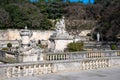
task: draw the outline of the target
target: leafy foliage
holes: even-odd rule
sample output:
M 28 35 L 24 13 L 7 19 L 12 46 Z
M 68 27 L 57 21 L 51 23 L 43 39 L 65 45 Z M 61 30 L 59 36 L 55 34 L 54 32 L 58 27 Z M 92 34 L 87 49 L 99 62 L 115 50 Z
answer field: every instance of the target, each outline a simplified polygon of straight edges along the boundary
M 79 31 L 83 29 L 91 29 L 97 26 L 95 30 L 95 32 L 99 31 L 103 37 L 103 40 L 117 40 L 117 39 L 116 35 L 120 34 L 120 30 L 119 32 L 120 26 L 120 9 L 120 0 L 95 0 L 95 4 L 92 4 L 84 5 L 80 3 L 70 3 L 67 1 L 66 3 L 54 1 L 54 2 L 45 3 L 45 2 L 41 0 L 40 2 L 36 3 L 31 3 L 27 0 L 0 0 L 0 29 L 6 29 L 10 28 L 15 29 L 13 28 L 21 29 L 25 26 L 27 25 L 29 29 L 36 29 L 45 30 L 49 30 L 54 28 L 54 23 L 52 23 L 53 20 L 61 18 L 63 16 L 65 16 L 66 22 L 66 29 L 70 32 L 75 32 Z
M 12 46 L 11 42 L 10 44 L 9 42 L 7 45 L 8 48 L 11 48 Z
M 67 45 L 68 51 L 72 52 L 77 51 L 83 51 L 83 45 L 84 47 L 83 42 L 72 42 L 74 43 L 70 43 Z
M 110 44 L 111 50 L 116 50 L 117 48 L 118 47 L 114 44 L 112 44 L 111 46 Z

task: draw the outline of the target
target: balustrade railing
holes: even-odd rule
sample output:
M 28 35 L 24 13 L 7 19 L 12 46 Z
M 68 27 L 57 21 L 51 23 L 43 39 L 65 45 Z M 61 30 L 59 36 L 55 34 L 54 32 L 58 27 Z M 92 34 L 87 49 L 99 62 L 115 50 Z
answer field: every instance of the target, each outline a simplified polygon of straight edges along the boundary
M 71 60 L 78 59 L 91 58 L 102 58 L 107 57 L 111 58 L 116 57 L 120 57 L 120 50 L 111 50 L 109 51 L 88 51 L 76 52 L 72 52 L 58 53 L 45 53 L 44 56 L 44 60 L 50 61 L 55 60 Z
M 77 60 L 70 60 L 54 61 L 50 61 L 36 62 L 26 63 L 22 63 L 8 64 L 0 65 L 0 69 L 4 68 L 5 69 L 5 73 L 4 73 L 8 78 L 15 77 L 29 76 L 33 76 L 43 74 L 53 73 L 62 71 L 71 70 L 81 70 L 94 69 L 108 67 L 110 66 L 110 62 L 109 64 L 110 59 L 109 58 L 106 58 L 102 59 L 93 59 Z

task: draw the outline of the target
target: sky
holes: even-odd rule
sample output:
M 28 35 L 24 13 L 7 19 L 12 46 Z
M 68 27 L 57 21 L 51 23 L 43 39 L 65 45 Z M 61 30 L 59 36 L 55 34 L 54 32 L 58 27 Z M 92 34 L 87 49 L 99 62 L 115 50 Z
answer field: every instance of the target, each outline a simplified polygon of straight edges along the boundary
M 84 3 L 84 4 L 88 4 L 89 2 L 90 1 L 91 4 L 95 3 L 94 2 L 94 0 L 72 0 L 68 0 L 71 2 L 79 2 L 80 1 Z M 28 0 L 31 2 L 38 2 L 40 0 Z M 66 0 L 63 1 L 66 2 Z M 48 0 L 44 0 L 46 1 Z

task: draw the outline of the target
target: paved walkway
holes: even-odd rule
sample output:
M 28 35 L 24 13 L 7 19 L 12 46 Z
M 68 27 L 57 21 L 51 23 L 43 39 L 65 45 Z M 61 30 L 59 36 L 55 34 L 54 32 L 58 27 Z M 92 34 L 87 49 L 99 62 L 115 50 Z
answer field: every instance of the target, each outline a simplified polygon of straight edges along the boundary
M 114 67 L 112 68 L 108 68 L 93 70 L 89 70 L 79 71 L 69 72 L 65 72 L 61 73 L 63 72 L 60 73 L 46 74 L 38 76 L 26 77 L 19 78 L 15 78 L 7 79 L 8 80 L 120 80 L 120 67 Z

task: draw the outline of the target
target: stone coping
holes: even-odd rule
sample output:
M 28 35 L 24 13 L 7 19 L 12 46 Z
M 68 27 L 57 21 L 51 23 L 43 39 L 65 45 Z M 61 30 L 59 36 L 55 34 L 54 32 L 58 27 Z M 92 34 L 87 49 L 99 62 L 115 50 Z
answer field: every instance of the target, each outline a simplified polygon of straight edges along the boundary
M 53 53 L 49 52 L 44 54 L 74 54 L 72 53 L 76 54 L 80 53 L 78 54 L 86 53 L 90 53 L 94 52 L 92 53 L 96 52 L 100 53 L 99 52 L 103 53 L 102 52 L 108 53 L 106 52 L 112 52 L 110 53 L 115 52 L 120 52 L 120 50 L 96 50 L 92 51 L 86 51 L 74 52 L 63 52 L 57 53 Z
M 18 66 L 31 65 L 36 65 L 49 64 L 54 64 L 65 63 L 76 62 L 89 61 L 101 60 L 106 59 L 111 59 L 109 58 L 96 58 L 92 59 L 83 59 L 69 60 L 61 60 L 57 61 L 59 60 L 55 61 L 44 61 L 30 62 L 24 62 L 20 63 L 6 64 L 0 64 L 0 68 L 5 67 L 9 67 Z

